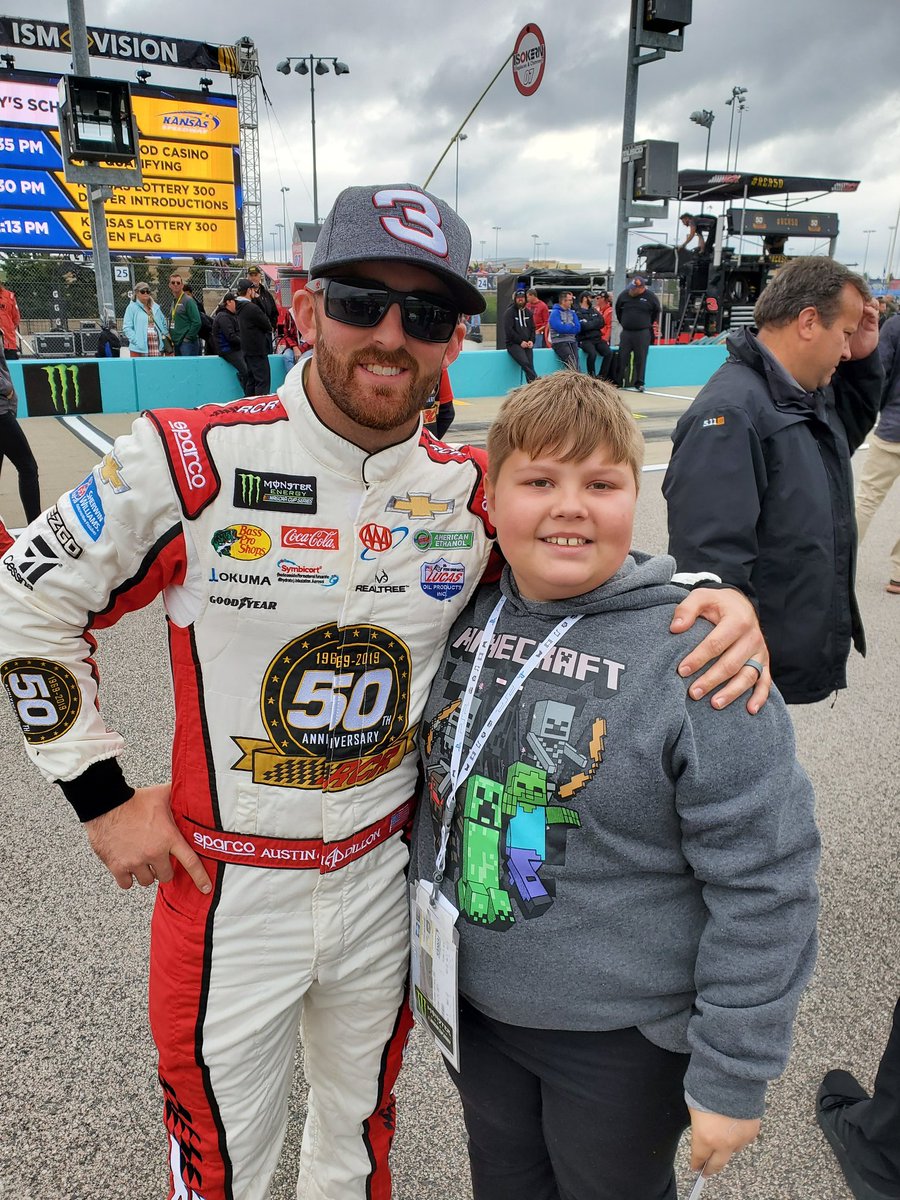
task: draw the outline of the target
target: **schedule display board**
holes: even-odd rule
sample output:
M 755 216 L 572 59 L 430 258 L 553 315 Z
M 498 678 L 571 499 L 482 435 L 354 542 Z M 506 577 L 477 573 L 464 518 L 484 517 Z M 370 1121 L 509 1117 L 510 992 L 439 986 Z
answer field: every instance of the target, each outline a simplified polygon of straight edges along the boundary
M 140 134 L 140 153 L 143 183 L 137 187 L 116 188 L 106 204 L 108 244 L 112 253 L 230 256 L 243 255 L 238 108 L 232 96 L 180 90 L 132 87 L 132 103 Z M 91 249 L 87 188 L 65 181 L 58 128 L 57 75 L 0 71 L 0 249 L 75 251 Z

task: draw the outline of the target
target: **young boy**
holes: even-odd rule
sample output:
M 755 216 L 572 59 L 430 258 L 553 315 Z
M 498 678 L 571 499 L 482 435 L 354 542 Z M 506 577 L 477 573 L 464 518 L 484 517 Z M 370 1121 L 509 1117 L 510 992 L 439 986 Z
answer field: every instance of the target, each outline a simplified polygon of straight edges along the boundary
M 630 414 L 610 385 L 570 371 L 541 378 L 509 395 L 488 435 L 488 505 L 507 564 L 499 585 L 483 588 L 455 624 L 425 712 L 422 737 L 428 785 L 413 841 L 415 878 L 432 880 L 443 823 L 451 831 L 442 892 L 459 910 L 460 1072 L 450 1070 L 461 1094 L 468 1133 L 475 1200 L 675 1199 L 674 1156 L 680 1134 L 690 1122 L 693 1167 L 712 1175 L 757 1135 L 767 1082 L 784 1069 L 796 1007 L 815 957 L 817 835 L 811 784 L 795 759 L 791 723 L 777 694 L 755 718 L 737 704 L 721 712 L 691 702 L 676 669 L 681 650 L 667 628 L 682 591 L 670 582 L 675 563 L 630 550 L 644 443 Z

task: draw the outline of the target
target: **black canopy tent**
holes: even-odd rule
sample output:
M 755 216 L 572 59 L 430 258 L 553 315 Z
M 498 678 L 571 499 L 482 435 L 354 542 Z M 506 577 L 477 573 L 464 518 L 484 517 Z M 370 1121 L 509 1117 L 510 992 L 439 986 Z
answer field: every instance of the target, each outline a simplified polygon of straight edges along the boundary
M 778 200 L 779 206 L 786 207 L 793 203 L 803 203 L 821 194 L 855 192 L 861 181 L 827 178 L 773 175 L 686 169 L 678 172 L 678 198 L 681 203 L 697 200 L 706 201 L 717 200 L 732 201 L 751 198 L 756 199 L 774 196 L 784 196 L 795 193 L 803 193 L 803 199 L 792 202 L 785 199 Z

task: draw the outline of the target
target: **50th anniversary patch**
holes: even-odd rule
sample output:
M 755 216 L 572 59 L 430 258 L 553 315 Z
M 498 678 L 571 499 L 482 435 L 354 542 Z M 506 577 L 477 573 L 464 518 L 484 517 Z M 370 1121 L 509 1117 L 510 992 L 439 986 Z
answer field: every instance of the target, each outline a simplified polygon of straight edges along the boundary
M 366 624 L 341 628 L 331 623 L 313 629 L 288 643 L 267 666 L 261 691 L 261 716 L 267 739 L 233 736 L 243 755 L 231 769 L 252 772 L 254 782 L 272 786 L 337 791 L 368 782 L 394 769 L 415 746 L 415 729 L 408 728 L 410 653 L 404 642 L 388 629 Z
M 43 744 L 57 739 L 67 732 L 75 722 L 81 707 L 81 697 L 75 677 L 65 666 L 50 660 L 34 658 L 19 658 L 6 661 L 0 668 L 0 676 L 9 696 L 14 711 L 22 727 L 26 741 L 30 744 Z

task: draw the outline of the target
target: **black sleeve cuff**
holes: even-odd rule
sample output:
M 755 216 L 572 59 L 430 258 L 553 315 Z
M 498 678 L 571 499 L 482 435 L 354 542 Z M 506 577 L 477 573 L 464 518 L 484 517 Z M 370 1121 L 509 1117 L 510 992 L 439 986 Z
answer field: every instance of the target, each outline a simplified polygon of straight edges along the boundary
M 126 781 L 117 759 L 112 758 L 91 764 L 79 776 L 67 781 L 58 781 L 60 787 L 81 822 L 89 821 L 108 812 L 129 800 L 134 794 L 134 790 Z

